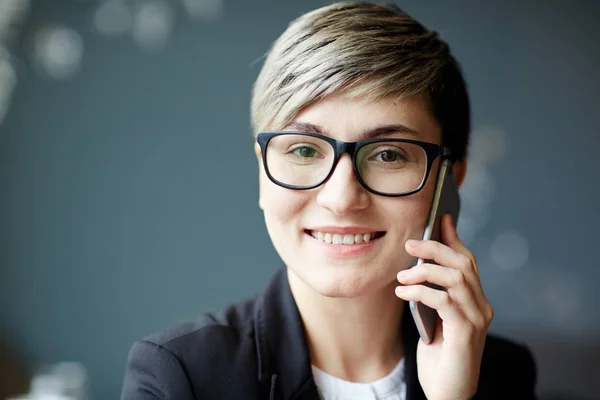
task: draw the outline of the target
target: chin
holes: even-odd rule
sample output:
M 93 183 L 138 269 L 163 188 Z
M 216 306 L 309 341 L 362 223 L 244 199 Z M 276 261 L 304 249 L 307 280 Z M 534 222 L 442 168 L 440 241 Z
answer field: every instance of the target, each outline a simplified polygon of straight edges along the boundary
M 374 268 L 371 266 L 351 267 L 329 266 L 330 265 L 318 266 L 307 268 L 301 265 L 300 270 L 291 267 L 292 271 L 309 289 L 326 297 L 337 298 L 355 298 L 370 294 L 383 289 L 391 284 L 395 277 L 396 271 L 388 272 L 384 269 Z

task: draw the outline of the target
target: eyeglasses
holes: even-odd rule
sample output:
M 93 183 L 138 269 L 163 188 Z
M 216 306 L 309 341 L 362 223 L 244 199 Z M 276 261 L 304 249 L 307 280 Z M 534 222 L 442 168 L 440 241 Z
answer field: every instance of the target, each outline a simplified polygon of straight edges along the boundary
M 434 161 L 439 156 L 446 157 L 450 156 L 450 149 L 431 143 L 405 139 L 384 138 L 354 142 L 344 142 L 318 134 L 302 132 L 262 132 L 257 135 L 257 141 L 261 149 L 264 168 L 267 175 L 272 182 L 282 187 L 297 190 L 313 189 L 323 184 L 332 174 L 341 156 L 346 152 L 350 155 L 357 180 L 369 192 L 382 196 L 397 197 L 411 195 L 421 190 L 427 179 Z

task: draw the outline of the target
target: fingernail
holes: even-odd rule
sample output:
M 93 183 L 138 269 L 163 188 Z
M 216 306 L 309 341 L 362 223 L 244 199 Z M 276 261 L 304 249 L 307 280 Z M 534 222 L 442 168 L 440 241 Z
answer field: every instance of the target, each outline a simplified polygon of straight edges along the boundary
M 402 277 L 401 278 L 408 276 L 410 271 L 408 269 L 404 269 L 406 270 L 403 270 L 398 273 L 398 277 Z
M 418 246 L 420 243 L 420 241 L 411 239 L 410 238 L 407 242 L 408 246 L 413 247 L 418 247 Z
M 408 287 L 404 286 L 397 286 L 395 289 L 395 295 L 400 298 L 403 298 L 408 292 Z

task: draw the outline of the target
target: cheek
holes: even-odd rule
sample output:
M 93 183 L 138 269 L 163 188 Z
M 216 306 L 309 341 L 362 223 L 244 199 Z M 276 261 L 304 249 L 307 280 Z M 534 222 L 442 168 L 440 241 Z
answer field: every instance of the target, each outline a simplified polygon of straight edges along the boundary
M 435 183 L 431 184 L 429 179 L 424 188 L 416 194 L 402 198 L 386 201 L 385 210 L 385 214 L 397 216 L 394 223 L 399 235 L 406 239 L 410 238 L 417 239 L 421 238 L 430 210 L 433 193 L 435 187 Z
M 259 204 L 264 213 L 267 227 L 270 231 L 274 229 L 281 229 L 285 225 L 300 217 L 301 213 L 308 201 L 309 191 L 297 191 L 283 188 L 271 182 L 263 171 L 261 171 L 259 182 L 259 191 L 260 195 Z

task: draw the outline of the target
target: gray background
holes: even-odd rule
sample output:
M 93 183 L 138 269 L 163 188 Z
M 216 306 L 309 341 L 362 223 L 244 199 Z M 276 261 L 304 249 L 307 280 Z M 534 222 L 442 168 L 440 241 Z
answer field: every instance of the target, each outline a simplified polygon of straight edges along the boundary
M 280 262 L 267 235 L 257 201 L 257 165 L 253 154 L 248 107 L 251 86 L 262 64 L 258 60 L 291 19 L 328 1 L 225 1 L 222 15 L 215 21 L 190 20 L 173 0 L 175 27 L 164 50 L 147 53 L 129 35 L 108 38 L 94 29 L 93 17 L 99 1 L 35 1 L 14 46 L 18 79 L 10 110 L 0 128 L 0 330 L 30 367 L 63 360 L 81 361 L 88 371 L 93 399 L 118 398 L 127 351 L 134 339 L 259 292 Z M 600 325 L 597 253 L 600 194 L 599 127 L 600 2 L 556 2 L 403 1 L 398 4 L 427 26 L 441 32 L 463 65 L 472 95 L 474 132 L 473 161 L 465 189 L 461 232 L 479 260 L 484 288 L 497 313 L 492 329 L 526 343 L 534 350 L 539 366 L 539 393 L 545 398 L 600 398 L 597 368 L 600 363 Z M 75 29 L 83 37 L 84 51 L 79 71 L 68 79 L 53 79 L 36 66 L 30 43 L 38 31 L 51 22 Z

